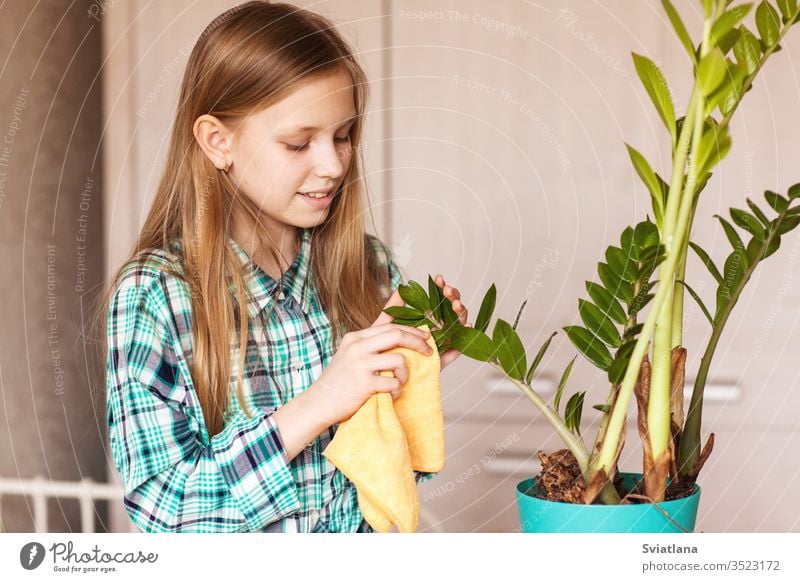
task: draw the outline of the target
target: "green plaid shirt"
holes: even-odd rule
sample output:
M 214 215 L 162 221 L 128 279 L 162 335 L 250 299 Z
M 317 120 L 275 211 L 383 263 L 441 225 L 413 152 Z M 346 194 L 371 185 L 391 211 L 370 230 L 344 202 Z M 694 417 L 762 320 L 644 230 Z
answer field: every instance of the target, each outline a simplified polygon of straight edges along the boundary
M 285 276 L 284 289 L 249 259 L 245 251 L 229 236 L 228 241 L 241 260 L 250 294 L 248 305 L 250 335 L 247 348 L 244 393 L 254 417 L 248 419 L 237 402 L 235 369 L 230 384 L 231 403 L 222 432 L 210 439 L 189 370 L 192 354 L 190 290 L 185 282 L 158 267 L 177 264 L 176 249 L 149 251 L 147 264 L 129 264 L 110 303 L 108 315 L 107 417 L 112 456 L 124 484 L 126 509 L 135 525 L 147 532 L 373 532 L 359 510 L 355 486 L 321 454 L 336 433 L 336 424 L 325 431 L 289 462 L 277 426 L 270 414 L 283 403 L 305 391 L 320 375 L 333 356 L 331 325 L 318 300 L 308 267 L 312 230 L 303 228 L 301 249 Z M 380 288 L 386 298 L 404 280 L 389 250 L 377 237 L 366 235 L 380 263 L 388 268 L 392 289 Z M 433 473 L 416 473 L 417 483 L 431 479 Z M 278 301 L 266 324 L 264 319 L 274 301 Z M 239 342 L 231 351 L 235 368 Z

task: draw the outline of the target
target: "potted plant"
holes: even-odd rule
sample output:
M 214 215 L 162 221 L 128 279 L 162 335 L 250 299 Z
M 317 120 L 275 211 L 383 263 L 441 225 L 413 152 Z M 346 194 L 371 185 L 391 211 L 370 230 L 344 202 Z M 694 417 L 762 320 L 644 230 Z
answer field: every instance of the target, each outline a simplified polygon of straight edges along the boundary
M 526 302 L 522 302 L 513 324 L 497 318 L 490 337 L 487 332 L 497 299 L 494 285 L 485 293 L 474 327 L 462 327 L 451 306 L 429 275 L 426 290 L 414 280 L 398 289 L 407 306 L 386 308 L 397 324 L 428 325 L 440 351 L 453 347 L 467 356 L 491 364 L 512 381 L 532 401 L 567 446 L 549 456 L 539 451 L 542 473 L 516 486 L 523 531 L 693 531 L 700 491 L 696 479 L 713 448 L 714 434 L 701 441 L 704 387 L 720 336 L 742 291 L 759 263 L 777 251 L 783 236 L 800 224 L 800 184 L 790 187 L 786 196 L 767 190 L 763 206 L 747 198 L 745 208 L 730 208 L 730 219 L 715 214 L 732 248 L 721 269 L 691 237 L 697 202 L 714 169 L 731 148 L 730 121 L 768 58 L 781 49 L 780 42 L 800 17 L 797 0 L 761 1 L 756 7 L 727 0 L 699 0 L 704 17 L 702 38 L 696 46 L 671 1 L 662 0 L 663 7 L 692 64 L 693 86 L 685 116 L 677 119 L 665 78 L 653 60 L 633 53 L 635 69 L 667 130 L 672 146 L 671 168 L 665 180 L 634 147 L 626 146 L 632 163 L 651 196 L 652 216 L 623 230 L 616 245 L 609 246 L 597 268 L 598 281 L 585 283 L 588 298 L 577 301 L 582 324 L 562 329 L 581 354 L 609 377 L 610 390 L 606 402 L 593 406 L 603 414 L 592 445 L 580 433 L 585 392 L 573 393 L 561 410 L 561 402 L 575 357 L 567 364 L 550 404 L 535 389 L 534 374 L 556 331 L 543 344 L 530 363 L 516 327 Z M 686 355 L 682 334 L 685 291 L 696 301 L 712 328 L 697 373 L 689 406 L 685 407 L 683 395 Z M 627 411 L 632 397 L 636 397 L 639 435 L 643 445 L 643 466 L 638 473 L 621 473 L 616 465 L 624 442 Z M 684 277 L 690 247 L 717 283 L 713 312 Z M 755 32 L 742 23 L 753 11 Z

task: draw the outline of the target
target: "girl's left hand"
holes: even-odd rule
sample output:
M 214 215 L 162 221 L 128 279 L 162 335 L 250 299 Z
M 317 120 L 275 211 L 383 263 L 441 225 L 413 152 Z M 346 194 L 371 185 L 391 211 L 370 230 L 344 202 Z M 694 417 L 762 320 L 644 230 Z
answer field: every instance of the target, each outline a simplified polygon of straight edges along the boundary
M 466 327 L 473 327 L 467 320 L 468 310 L 460 300 L 460 291 L 456 288 L 445 284 L 445 280 L 441 274 L 436 275 L 435 282 L 443 291 L 444 296 L 451 301 L 454 312 L 456 313 L 461 324 Z M 440 354 L 440 359 L 441 369 L 443 369 L 448 365 L 458 358 L 462 354 L 457 349 L 451 348 Z

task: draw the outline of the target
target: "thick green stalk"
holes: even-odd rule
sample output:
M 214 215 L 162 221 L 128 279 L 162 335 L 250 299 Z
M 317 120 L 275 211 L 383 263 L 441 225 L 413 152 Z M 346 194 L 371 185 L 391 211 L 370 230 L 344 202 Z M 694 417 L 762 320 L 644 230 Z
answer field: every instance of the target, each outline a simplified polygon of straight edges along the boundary
M 671 271 L 661 273 L 660 284 L 664 283 L 668 286 L 666 304 L 659 317 L 659 323 L 663 324 L 663 332 L 655 337 L 653 352 L 653 375 L 651 379 L 648 409 L 648 428 L 653 459 L 658 459 L 663 452 L 668 449 L 671 438 L 670 406 L 671 390 L 672 317 L 677 307 L 670 301 L 676 284 Z M 699 144 L 702 136 L 705 107 L 704 99 L 700 98 L 691 114 L 695 115 L 693 130 L 691 152 L 689 157 L 688 176 L 682 198 L 690 207 L 690 215 L 695 202 L 694 192 L 697 184 L 697 162 L 699 155 Z M 684 246 L 684 238 L 688 239 L 689 231 L 689 215 L 683 224 L 678 224 L 676 229 L 685 232 L 685 236 L 676 237 L 673 241 L 676 251 L 681 259 L 685 258 Z
M 660 313 L 666 302 L 669 285 L 659 284 L 649 312 L 634 348 L 620 388 L 620 392 L 611 415 L 605 439 L 600 450 L 591 460 L 589 479 L 602 469 L 607 475 L 611 474 L 627 412 L 643 359 L 648 349 Z M 674 161 L 672 177 L 668 197 L 665 221 L 671 220 L 679 226 L 673 236 L 667 235 L 670 239 L 681 240 L 685 234 L 686 224 L 691 207 L 691 200 L 679 200 L 683 184 L 683 171 L 688 155 L 690 135 L 694 124 L 695 115 L 689 115 L 684 123 Z M 672 245 L 661 267 L 667 273 L 674 273 L 680 254 L 680 249 Z M 689 111 L 695 111 L 698 105 L 702 107 L 702 95 L 696 82 L 690 103 Z M 678 220 L 674 219 L 676 207 L 679 215 Z
M 675 297 L 673 301 L 672 322 L 672 336 L 671 347 L 675 348 L 683 345 L 682 339 L 684 304 L 684 286 L 680 284 L 676 284 L 674 288 Z M 689 244 L 689 237 L 686 237 L 683 242 L 680 260 L 676 274 L 675 280 L 685 281 L 685 273 Z M 688 232 L 691 233 L 697 202 L 699 198 L 699 192 L 696 192 L 694 202 L 690 216 Z
M 675 267 L 668 270 L 663 262 L 659 277 L 659 286 L 666 286 L 665 307 L 659 312 L 654 335 L 652 363 L 647 418 L 652 460 L 658 459 L 669 447 L 671 436 L 670 408 L 671 388 L 671 358 L 673 343 L 673 318 L 676 312 L 682 317 L 683 294 L 681 290 L 675 290 Z M 681 207 L 688 198 L 693 207 L 695 186 L 697 182 L 697 162 L 705 115 L 705 100 L 699 83 L 696 79 L 691 102 L 685 118 L 692 118 L 691 130 L 684 127 L 681 133 L 691 131 L 691 144 L 688 167 L 688 176 L 680 197 Z M 670 222 L 665 222 L 666 246 L 667 253 L 678 252 L 678 272 L 684 261 L 684 239 L 676 235 L 676 231 L 684 227 L 688 235 L 688 224 L 672 223 L 673 214 L 669 214 Z M 700 61 L 707 55 L 712 19 L 705 19 Z M 678 160 L 676 155 L 673 165 L 673 177 L 678 171 L 682 176 L 685 168 L 684 160 Z

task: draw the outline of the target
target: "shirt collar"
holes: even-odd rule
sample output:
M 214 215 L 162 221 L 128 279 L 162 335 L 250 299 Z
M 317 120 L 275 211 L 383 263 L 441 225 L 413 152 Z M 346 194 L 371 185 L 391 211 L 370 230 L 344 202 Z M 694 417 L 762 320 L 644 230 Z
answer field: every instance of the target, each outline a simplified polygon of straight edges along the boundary
M 278 283 L 253 262 L 247 253 L 232 237 L 228 236 L 227 240 L 242 264 L 245 282 L 250 292 L 248 300 L 248 311 L 251 318 L 255 318 L 264 310 L 271 307 L 279 294 Z M 311 294 L 313 286 L 310 281 L 310 260 L 311 228 L 301 228 L 301 242 L 300 251 L 284 275 L 283 296 L 291 295 L 306 314 L 310 313 L 312 302 Z

